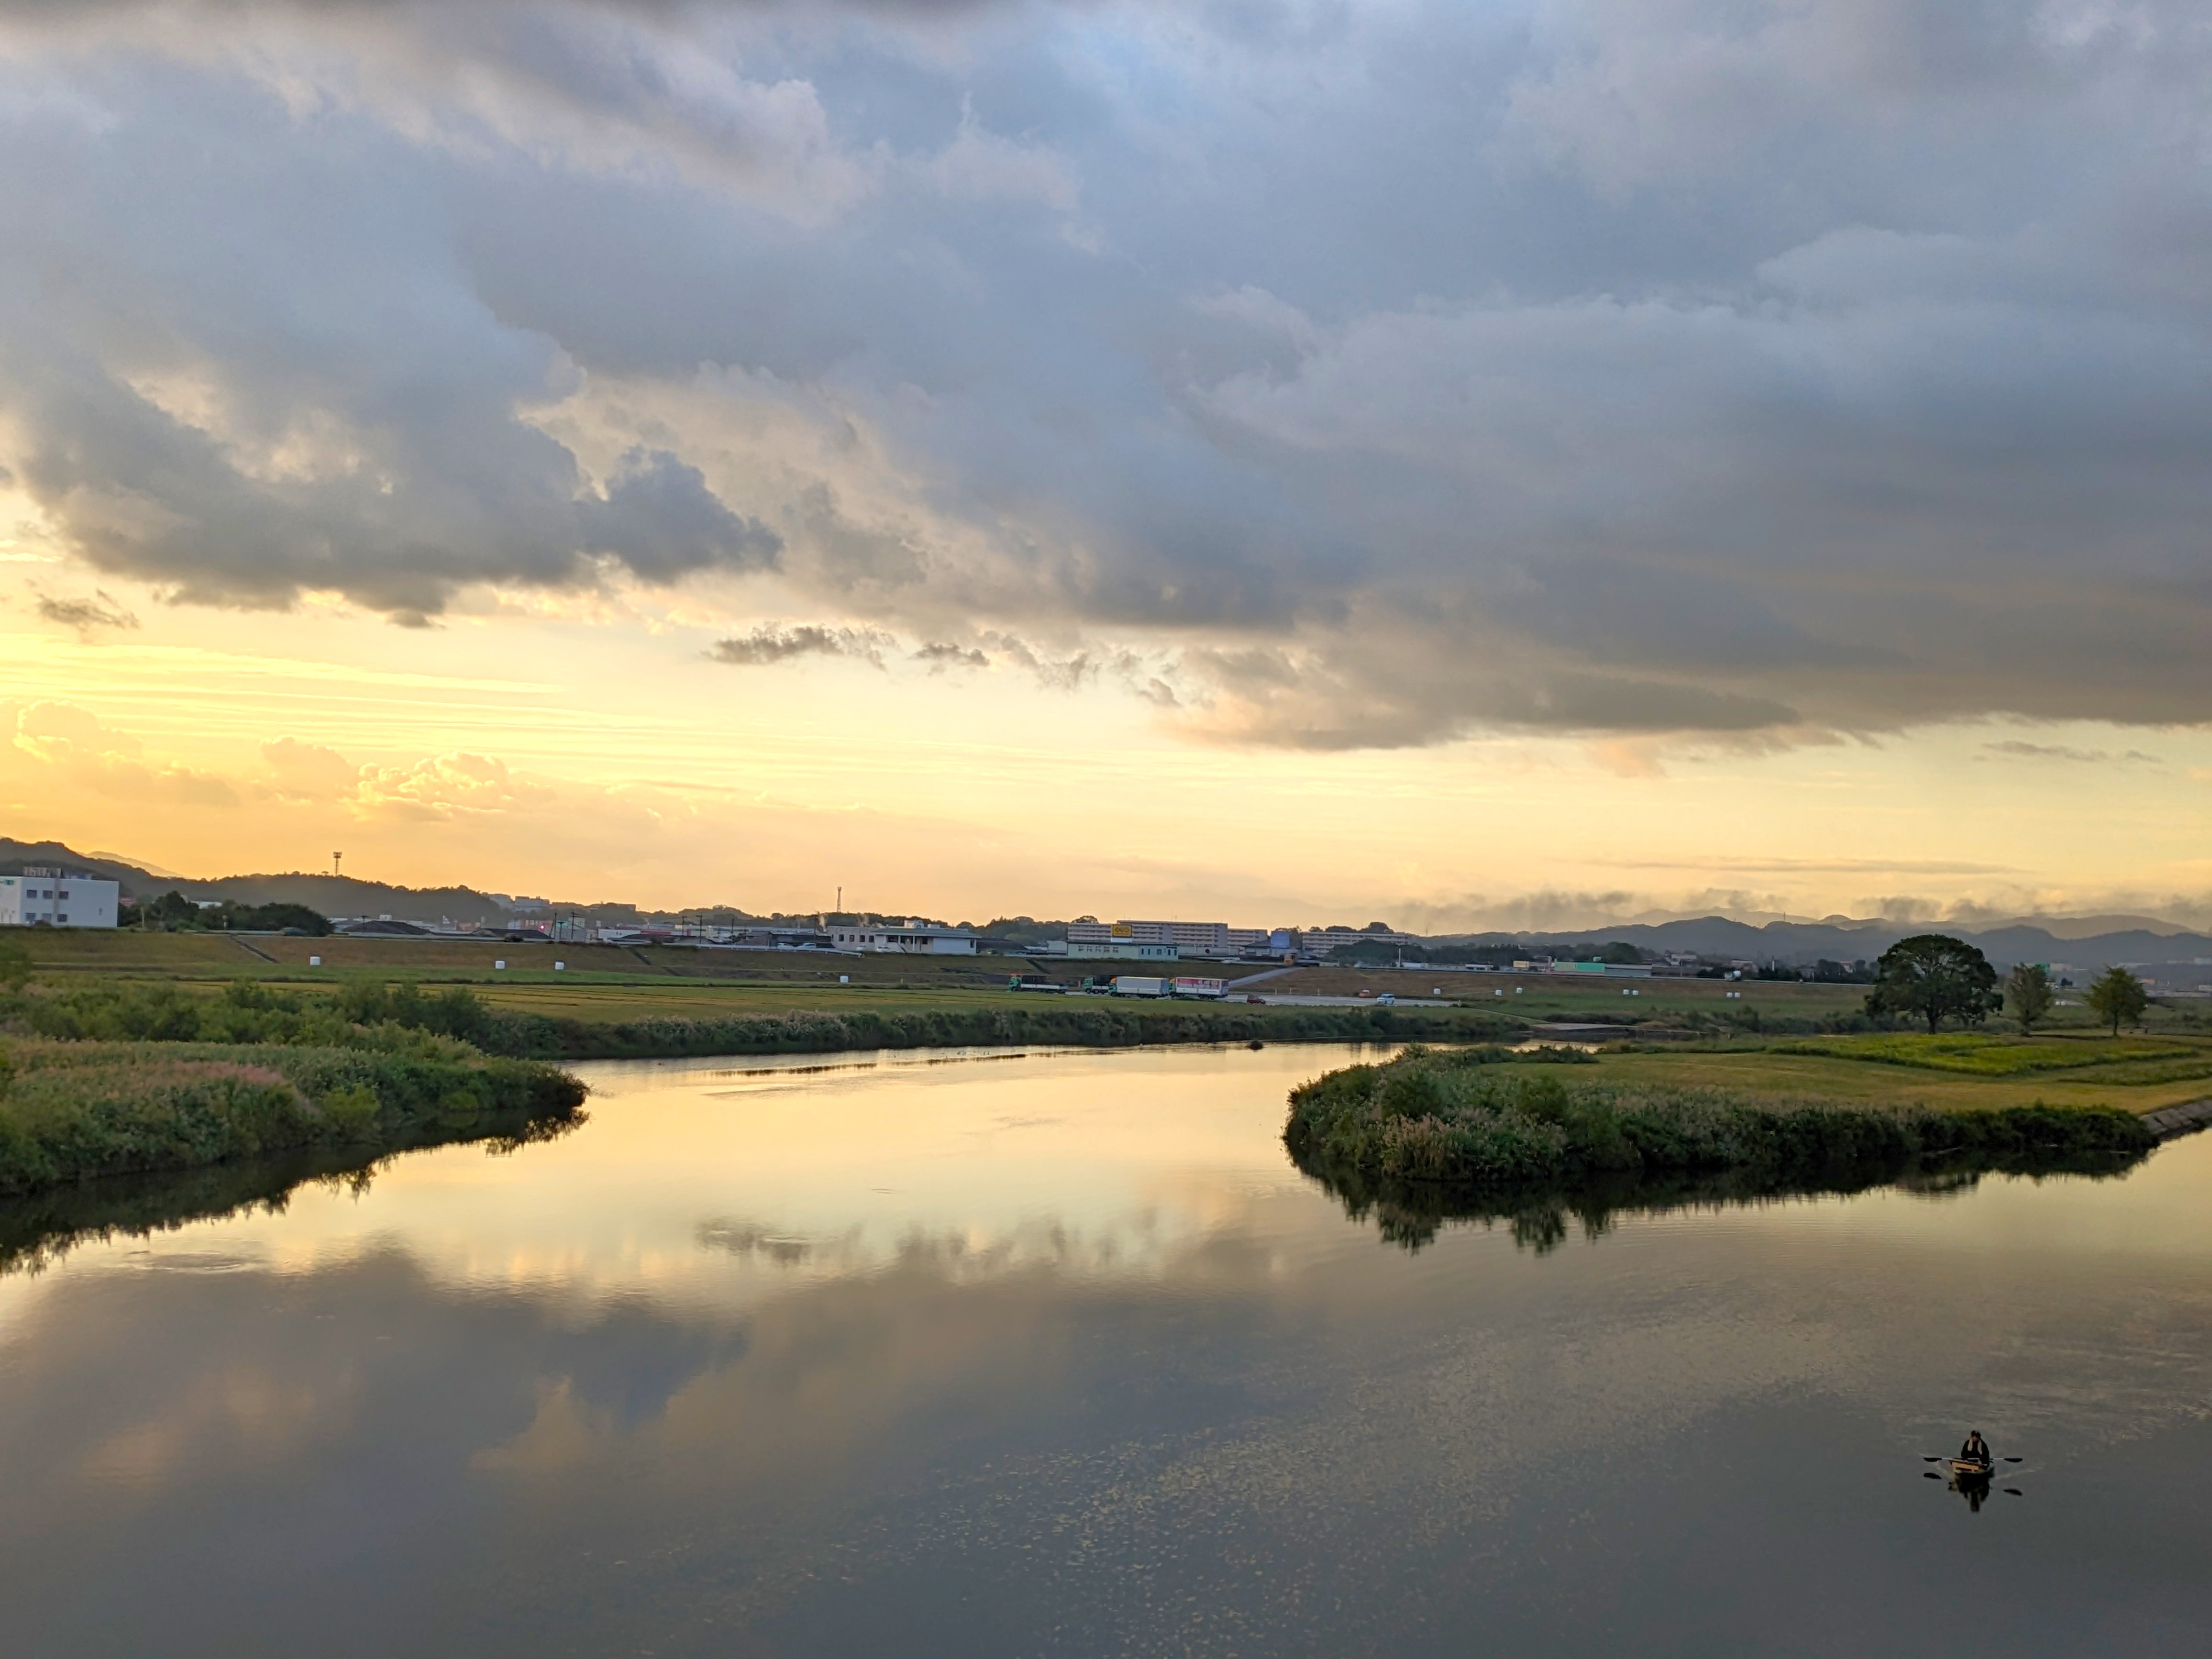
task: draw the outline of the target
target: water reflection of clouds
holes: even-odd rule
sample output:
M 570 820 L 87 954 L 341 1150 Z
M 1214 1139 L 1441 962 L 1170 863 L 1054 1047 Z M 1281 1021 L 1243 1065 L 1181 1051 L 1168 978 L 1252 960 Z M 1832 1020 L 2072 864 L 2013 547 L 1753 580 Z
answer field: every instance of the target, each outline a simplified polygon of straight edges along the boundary
M 688 1090 L 605 1098 L 590 1131 L 506 1161 L 451 1152 L 397 1166 L 364 1195 L 304 1193 L 289 1210 L 80 1254 L 0 1295 L 15 1319 L 0 1374 L 0 1601 L 27 1652 L 157 1650 L 180 1629 L 204 1651 L 267 1651 L 269 1629 L 319 1632 L 325 1651 L 725 1650 L 742 1647 L 893 1651 L 925 1584 L 1005 1609 L 1049 1605 L 1071 1651 L 1371 1650 L 1442 1616 L 1524 1557 L 1628 1584 L 1695 1524 L 1729 1524 L 1706 1485 L 1741 1463 L 1746 1548 L 1785 1535 L 1850 1553 L 1811 1503 L 1765 1508 L 1749 1437 L 1820 1466 L 1819 1490 L 1862 1494 L 1865 1464 L 1918 1443 L 1965 1401 L 2007 1442 L 2166 1433 L 2201 1407 L 2212 1292 L 2179 1243 L 2199 1242 L 2207 1145 L 2126 1188 L 1996 1183 L 1939 1207 L 1903 1195 L 1643 1220 L 1538 1259 L 1500 1235 L 1450 1231 L 1419 1258 L 1382 1246 L 1324 1195 L 1271 1165 L 1281 1077 L 1260 1071 L 1241 1093 L 1162 1077 L 1056 1091 L 1057 1124 L 980 1139 L 1042 1080 L 1015 1067 L 991 1088 L 847 1093 L 811 1117 L 763 1123 Z M 1544 1652 L 1504 1602 L 1477 1600 L 1497 1646 Z M 88 1586 L 155 1586 L 92 1615 Z M 1650 1470 L 1677 1455 L 1694 1466 L 1662 1491 Z M 245 1601 L 237 1564 L 275 1561 Z
M 826 1074 L 796 1064 L 755 1066 L 763 1091 L 732 1098 L 726 1065 L 586 1066 L 595 1086 L 594 1121 L 576 1137 L 496 1159 L 465 1146 L 395 1159 L 366 1190 L 325 1183 L 300 1188 L 276 1212 L 242 1214 L 150 1242 L 160 1260 L 187 1249 L 257 1268 L 311 1275 L 384 1248 L 403 1248 L 441 1279 L 477 1289 L 532 1289 L 585 1304 L 608 1296 L 644 1294 L 706 1313 L 740 1311 L 799 1277 L 871 1272 L 926 1252 L 965 1279 L 1043 1267 L 1070 1274 L 1157 1275 L 1178 1271 L 1179 1245 L 1255 1221 L 1328 1238 L 1339 1230 L 1276 1150 L 1275 1123 L 1286 1088 L 1346 1051 L 1016 1054 L 834 1066 Z M 70 1255 L 68 1272 L 99 1272 L 120 1265 L 122 1246 L 93 1244 Z M 0 1322 L 22 1289 L 0 1281 Z
M 1245 1277 L 1255 1281 L 1273 1276 L 1279 1253 L 1257 1242 L 1227 1213 L 1218 1212 L 1199 1222 L 1148 1206 L 1094 1229 L 1078 1228 L 1051 1214 L 1031 1215 L 1005 1227 L 911 1225 L 876 1233 L 858 1225 L 821 1236 L 750 1220 L 716 1218 L 701 1222 L 696 1233 L 702 1248 L 790 1275 L 825 1278 L 926 1268 L 947 1284 L 973 1284 L 1003 1275 L 1044 1271 L 1075 1280 L 1110 1277 L 1180 1282 L 1218 1277 L 1215 1264 L 1226 1260 L 1257 1264 Z

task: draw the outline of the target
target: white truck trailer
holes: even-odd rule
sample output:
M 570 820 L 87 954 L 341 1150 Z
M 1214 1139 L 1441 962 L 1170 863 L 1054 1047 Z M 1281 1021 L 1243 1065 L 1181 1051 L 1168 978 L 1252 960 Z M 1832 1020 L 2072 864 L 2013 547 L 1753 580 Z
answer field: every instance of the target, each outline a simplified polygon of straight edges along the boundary
M 1174 981 L 1166 978 L 1149 976 L 1118 975 L 1112 981 L 1112 994 L 1118 996 L 1130 996 L 1155 998 L 1173 996 Z

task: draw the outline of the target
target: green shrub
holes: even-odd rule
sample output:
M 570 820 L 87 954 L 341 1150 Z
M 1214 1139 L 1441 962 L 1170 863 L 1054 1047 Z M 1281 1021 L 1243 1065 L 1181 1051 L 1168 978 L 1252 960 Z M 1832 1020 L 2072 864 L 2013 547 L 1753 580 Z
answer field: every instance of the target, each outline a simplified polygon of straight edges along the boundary
M 374 1140 L 382 1106 L 374 1089 L 363 1083 L 356 1083 L 333 1089 L 319 1103 L 335 1138 L 355 1142 Z

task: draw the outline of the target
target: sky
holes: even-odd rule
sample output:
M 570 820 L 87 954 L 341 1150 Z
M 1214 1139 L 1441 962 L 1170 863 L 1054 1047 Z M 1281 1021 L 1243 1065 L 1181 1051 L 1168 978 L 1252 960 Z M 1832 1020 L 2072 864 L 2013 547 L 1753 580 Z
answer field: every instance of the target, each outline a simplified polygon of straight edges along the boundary
M 0 830 L 199 875 L 305 868 L 580 900 L 896 911 L 1538 927 L 1666 915 L 1959 916 L 2124 912 L 2212 921 L 2212 17 L 2167 0 L 1516 0 L 1035 3 L 1030 0 L 0 0 Z

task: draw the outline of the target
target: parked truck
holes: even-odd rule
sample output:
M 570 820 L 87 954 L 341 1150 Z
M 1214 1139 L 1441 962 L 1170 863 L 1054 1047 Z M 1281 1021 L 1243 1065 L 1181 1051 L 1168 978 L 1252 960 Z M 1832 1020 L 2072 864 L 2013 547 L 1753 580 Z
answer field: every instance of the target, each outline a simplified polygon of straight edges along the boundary
M 1172 982 L 1172 994 L 1175 997 L 1218 1000 L 1226 995 L 1225 981 L 1218 978 L 1188 976 L 1178 976 Z
M 1111 981 L 1111 991 L 1114 995 L 1155 998 L 1173 996 L 1175 982 L 1170 979 L 1149 976 L 1118 975 Z

